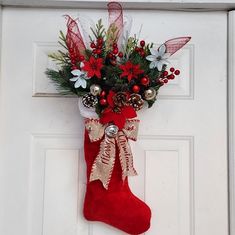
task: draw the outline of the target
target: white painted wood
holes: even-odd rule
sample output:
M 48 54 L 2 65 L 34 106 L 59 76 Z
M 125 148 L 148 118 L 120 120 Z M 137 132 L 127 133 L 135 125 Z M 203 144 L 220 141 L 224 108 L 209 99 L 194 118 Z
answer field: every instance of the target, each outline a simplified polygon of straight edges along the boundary
M 146 234 L 162 234 L 169 235 L 174 234 L 187 235 L 195 234 L 194 219 L 195 210 L 194 209 L 194 162 L 193 147 L 194 141 L 192 137 L 188 136 L 143 136 L 139 140 L 137 149 L 134 150 L 135 155 L 143 159 L 138 161 L 143 164 L 139 171 L 140 175 L 144 175 L 143 187 L 145 188 L 145 194 L 141 195 L 149 204 L 152 210 L 152 214 L 155 219 L 150 231 Z
M 189 0 L 185 1 L 179 0 L 121 0 L 125 8 L 143 9 L 155 9 L 178 10 L 186 10 L 188 9 L 197 11 L 212 10 L 231 10 L 235 8 L 235 4 L 234 0 Z M 106 0 L 51 0 L 1 0 L 0 3 L 4 6 L 16 6 L 39 7 L 60 7 L 73 8 L 75 7 L 80 9 L 83 8 L 105 8 L 107 3 Z
M 225 12 L 202 13 L 135 10 L 127 11 L 134 19 L 133 32 L 137 32 L 143 22 L 142 34 L 146 40 L 160 43 L 167 39 L 182 35 L 191 35 L 193 39 L 190 45 L 173 58 L 173 65 L 181 66 L 182 72 L 181 77 L 169 86 L 162 89 L 159 100 L 152 109 L 139 113 L 141 121 L 138 141 L 132 145 L 135 158 L 135 163 L 139 176 L 130 178 L 131 188 L 139 197 L 149 203 L 153 211 L 152 227 L 145 235 L 228 235 L 227 178 L 227 170 L 226 67 L 226 52 L 227 16 Z M 106 225 L 98 223 L 86 223 L 81 214 L 85 182 L 85 166 L 82 154 L 83 123 L 78 111 L 76 98 L 63 98 L 57 96 L 42 72 L 51 64 L 46 55 L 47 51 L 53 49 L 60 29 L 65 30 L 65 22 L 61 16 L 66 13 L 77 16 L 78 10 L 57 9 L 10 8 L 3 9 L 3 39 L 1 71 L 1 133 L 4 137 L 1 142 L 0 156 L 3 156 L 4 166 L 3 178 L 5 182 L 4 189 L 4 225 L 2 235 L 101 235 L 105 234 L 116 235 L 124 234 Z M 79 10 L 79 14 L 86 14 L 96 20 L 101 17 L 105 18 L 107 13 L 102 10 Z M 157 24 L 159 30 L 153 30 L 153 23 Z
M 33 134 L 31 140 L 32 152 L 30 177 L 31 181 L 30 193 L 31 197 L 29 215 L 29 234 L 38 235 L 44 234 L 47 235 L 55 234 L 62 235 L 69 235 L 86 234 L 89 228 L 84 219 L 77 220 L 78 216 L 82 213 L 83 194 L 86 180 L 85 179 L 85 173 L 83 157 L 83 141 L 76 136 L 78 135 L 61 135 Z
M 3 174 L 4 162 L 3 155 L 0 155 L 0 207 L 3 208 L 4 202 L 3 195 L 4 181 Z M 2 129 L 2 127 L 3 123 L 1 118 L 2 116 L 2 104 L 1 87 L 1 78 L 2 80 L 1 73 L 1 65 L 0 67 L 0 129 L 1 131 Z M 0 64 L 1 64 L 1 59 L 2 39 L 2 7 L 0 6 L 0 43 Z M 0 212 L 0 234 L 4 233 L 3 232 L 3 222 L 4 214 L 2 209 Z M 3 138 L 3 137 L 0 131 L 0 149 L 2 148 Z
M 235 69 L 234 71 L 235 63 L 235 32 L 234 28 L 235 24 L 235 11 L 231 11 L 230 13 L 229 11 L 229 33 L 228 37 L 229 43 L 228 58 L 228 93 L 229 94 L 228 99 L 228 110 L 229 114 L 228 119 L 229 123 L 228 127 L 229 141 L 229 175 L 230 203 L 230 231 L 231 235 L 235 235 L 235 152 L 234 145 L 235 141 L 234 137 L 235 133 L 235 105 L 234 98 L 235 84 L 234 80 L 235 76 Z

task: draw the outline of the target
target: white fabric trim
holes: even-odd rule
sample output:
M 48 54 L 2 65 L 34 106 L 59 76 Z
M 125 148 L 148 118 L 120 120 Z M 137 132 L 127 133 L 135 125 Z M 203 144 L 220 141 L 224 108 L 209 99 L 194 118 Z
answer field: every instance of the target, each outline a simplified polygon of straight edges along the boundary
M 87 118 L 99 118 L 94 108 L 89 108 L 85 107 L 82 103 L 82 98 L 78 98 L 78 106 L 81 116 Z

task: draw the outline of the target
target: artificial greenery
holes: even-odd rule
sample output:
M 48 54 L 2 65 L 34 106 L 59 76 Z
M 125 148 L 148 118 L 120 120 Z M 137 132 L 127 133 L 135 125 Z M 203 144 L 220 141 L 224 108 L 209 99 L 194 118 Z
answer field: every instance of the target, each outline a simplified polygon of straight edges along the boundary
M 84 56 L 85 60 L 89 60 L 90 57 L 101 58 L 103 59 L 103 66 L 101 69 L 101 78 L 97 78 L 96 76 L 86 80 L 87 88 L 74 88 L 74 82 L 69 80 L 74 77 L 71 72 L 74 66 L 71 60 L 67 43 L 66 37 L 61 30 L 58 42 L 62 49 L 50 54 L 49 56 L 59 67 L 59 71 L 51 69 L 47 69 L 46 74 L 56 85 L 56 87 L 62 95 L 69 95 L 74 94 L 78 96 L 82 96 L 90 92 L 89 87 L 93 84 L 98 84 L 104 91 L 108 91 L 112 90 L 116 92 L 128 92 L 132 90 L 133 86 L 137 85 L 140 88 L 138 93 L 143 97 L 145 90 L 149 87 L 154 88 L 157 93 L 159 89 L 164 83 L 161 81 L 162 75 L 166 68 L 165 64 L 160 72 L 157 68 L 150 68 L 150 62 L 145 59 L 146 55 L 151 55 L 150 50 L 154 45 L 151 43 L 145 45 L 140 48 L 140 41 L 134 34 L 134 37 L 130 37 L 126 40 L 126 44 L 120 45 L 122 56 L 113 55 L 110 57 L 110 52 L 112 55 L 113 46 L 117 41 L 120 33 L 114 23 L 110 25 L 107 31 L 106 31 L 101 19 L 95 24 L 95 28 L 91 28 L 92 36 L 90 36 L 90 43 L 94 43 L 99 40 L 102 40 L 102 46 L 100 47 L 101 53 L 97 54 L 94 53 L 95 50 L 91 48 L 86 48 Z M 126 77 L 121 77 L 122 72 L 123 72 L 119 65 L 126 64 L 129 60 L 133 65 L 139 65 L 139 68 L 144 71 L 144 75 L 149 79 L 149 83 L 146 87 L 141 84 L 141 80 L 142 74 L 139 74 L 137 78 L 134 78 L 129 81 Z M 156 100 L 156 98 L 150 100 L 146 100 L 150 108 Z M 96 105 L 96 113 L 101 113 L 103 107 Z M 79 69 L 83 62 L 77 62 L 75 66 Z M 142 50 L 141 54 L 138 50 L 138 47 Z

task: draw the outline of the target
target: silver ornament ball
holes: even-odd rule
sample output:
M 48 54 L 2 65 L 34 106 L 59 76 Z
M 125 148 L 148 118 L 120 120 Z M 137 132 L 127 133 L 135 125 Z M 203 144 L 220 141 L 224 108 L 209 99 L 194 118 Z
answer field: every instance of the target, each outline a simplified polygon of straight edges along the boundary
M 95 84 L 94 84 L 90 86 L 90 93 L 95 96 L 99 95 L 101 92 L 101 87 L 99 85 Z
M 155 89 L 154 88 L 150 88 L 146 90 L 145 89 L 144 96 L 145 100 L 152 100 L 156 97 L 157 93 Z
M 116 136 L 118 132 L 118 127 L 115 125 L 110 125 L 108 126 L 107 126 L 105 130 L 105 134 L 109 137 L 112 138 L 116 137 Z

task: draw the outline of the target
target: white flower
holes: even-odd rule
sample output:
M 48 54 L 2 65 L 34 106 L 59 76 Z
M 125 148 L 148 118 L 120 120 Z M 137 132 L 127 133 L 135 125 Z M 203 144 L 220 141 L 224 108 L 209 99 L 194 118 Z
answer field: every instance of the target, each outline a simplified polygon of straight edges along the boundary
M 74 87 L 77 88 L 81 87 L 85 89 L 87 85 L 87 83 L 86 79 L 88 79 L 87 74 L 87 73 L 77 69 L 74 70 L 70 72 L 75 76 L 69 80 L 75 82 Z
M 84 64 L 83 62 L 80 62 L 80 68 L 83 68 Z
M 170 56 L 172 54 L 168 53 L 165 53 L 166 49 L 166 48 L 165 44 L 163 44 L 158 48 L 160 49 L 156 50 L 152 48 L 150 49 L 151 55 L 149 55 L 145 58 L 150 61 L 151 61 L 150 66 L 149 64 L 150 69 L 157 67 L 158 71 L 161 71 L 164 64 L 166 64 L 170 62 L 167 60 Z

